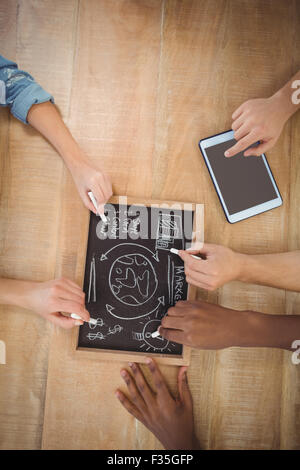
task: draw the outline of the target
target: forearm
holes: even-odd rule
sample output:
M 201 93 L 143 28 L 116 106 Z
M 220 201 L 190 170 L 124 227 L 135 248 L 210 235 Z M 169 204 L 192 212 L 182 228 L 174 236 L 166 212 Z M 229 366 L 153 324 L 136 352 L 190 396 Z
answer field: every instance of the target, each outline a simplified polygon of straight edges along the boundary
M 246 347 L 265 347 L 278 348 L 290 350 L 294 340 L 300 340 L 300 315 L 273 315 L 254 312 L 245 312 L 248 316 L 247 322 L 247 330 L 244 336 L 240 338 L 240 344 L 236 344 L 239 346 Z
M 243 255 L 239 254 L 240 260 L 240 273 L 238 279 L 239 281 L 258 284 L 295 291 L 300 291 L 300 250 L 286 253 L 259 255 Z
M 9 279 L 5 279 L 1 278 L 0 281 L 0 304 L 7 305 L 12 305 L 27 308 L 27 301 L 29 292 L 32 287 L 34 283 L 29 281 L 25 281 Z
M 67 127 L 64 123 L 56 107 L 51 102 L 47 102 L 36 105 L 33 105 L 29 111 L 27 117 L 28 123 L 44 136 L 53 146 L 64 160 L 67 166 L 71 169 L 80 164 L 85 158 L 84 154 L 71 134 Z
M 278 100 L 280 108 L 280 112 L 285 115 L 286 120 L 300 108 L 300 93 L 299 89 L 300 85 L 300 70 L 279 90 L 272 96 Z

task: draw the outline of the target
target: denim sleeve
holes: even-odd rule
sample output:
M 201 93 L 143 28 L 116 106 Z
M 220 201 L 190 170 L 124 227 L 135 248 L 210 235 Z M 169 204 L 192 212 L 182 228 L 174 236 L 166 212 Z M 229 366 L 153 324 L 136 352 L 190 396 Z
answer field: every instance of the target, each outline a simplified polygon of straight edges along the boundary
M 27 124 L 27 114 L 32 105 L 49 101 L 54 102 L 54 98 L 39 85 L 29 73 L 18 69 L 17 64 L 7 59 L 0 55 L 0 106 L 9 106 L 12 114 L 24 123 Z

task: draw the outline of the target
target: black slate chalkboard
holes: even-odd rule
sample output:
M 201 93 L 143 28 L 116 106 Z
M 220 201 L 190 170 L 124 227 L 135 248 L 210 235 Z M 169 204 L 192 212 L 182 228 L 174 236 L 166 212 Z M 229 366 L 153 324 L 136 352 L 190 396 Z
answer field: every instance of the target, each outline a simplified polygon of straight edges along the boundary
M 171 355 L 182 355 L 182 346 L 159 337 L 152 339 L 151 333 L 156 331 L 169 307 L 174 305 L 176 301 L 187 299 L 187 285 L 184 273 L 184 266 L 180 257 L 170 252 L 170 248 L 184 249 L 192 238 L 193 211 L 188 211 L 112 204 L 107 212 L 108 224 L 104 224 L 99 217 L 91 212 L 90 219 L 84 281 L 84 291 L 86 295 L 86 306 L 92 318 L 98 319 L 96 327 L 86 322 L 80 328 L 77 347 Z

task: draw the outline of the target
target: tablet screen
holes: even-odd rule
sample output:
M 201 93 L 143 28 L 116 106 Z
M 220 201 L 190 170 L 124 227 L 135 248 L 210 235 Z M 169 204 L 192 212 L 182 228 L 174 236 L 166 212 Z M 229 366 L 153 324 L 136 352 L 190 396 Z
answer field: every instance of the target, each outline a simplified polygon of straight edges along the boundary
M 229 215 L 236 213 L 277 198 L 277 194 L 269 175 L 265 164 L 263 158 L 254 156 L 244 157 L 242 152 L 232 157 L 228 158 L 224 156 L 224 152 L 237 142 L 233 139 L 206 148 L 205 151 L 225 202 Z

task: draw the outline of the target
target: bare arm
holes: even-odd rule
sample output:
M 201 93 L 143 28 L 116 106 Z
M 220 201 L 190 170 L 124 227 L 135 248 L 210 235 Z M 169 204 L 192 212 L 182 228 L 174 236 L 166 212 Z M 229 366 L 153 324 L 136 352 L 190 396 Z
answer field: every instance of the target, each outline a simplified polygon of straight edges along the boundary
M 244 282 L 254 283 L 274 287 L 300 292 L 300 250 L 291 252 L 274 254 L 258 255 L 244 255 L 242 263 L 241 272 L 238 279 Z
M 51 143 L 61 156 L 65 162 L 71 173 L 80 195 L 84 203 L 92 212 L 96 211 L 87 194 L 91 190 L 100 206 L 98 212 L 104 213 L 103 204 L 109 199 L 112 194 L 112 187 L 108 176 L 92 165 L 74 139 L 61 117 L 54 104 L 47 102 L 38 104 L 31 107 L 27 115 L 27 122 L 38 131 Z

